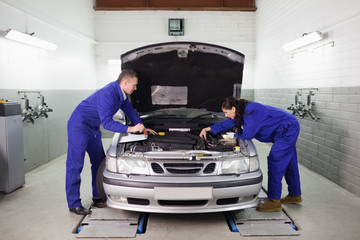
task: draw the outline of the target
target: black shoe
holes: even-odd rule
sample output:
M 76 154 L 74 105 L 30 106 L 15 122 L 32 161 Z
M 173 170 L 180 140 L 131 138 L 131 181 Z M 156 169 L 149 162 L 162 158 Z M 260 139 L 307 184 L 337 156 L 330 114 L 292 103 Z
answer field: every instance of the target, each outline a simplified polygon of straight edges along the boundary
M 91 210 L 86 209 L 82 206 L 80 206 L 76 208 L 69 208 L 69 211 L 74 213 L 78 215 L 87 215 L 91 213 Z
M 107 206 L 106 203 L 107 202 L 104 202 L 102 198 L 94 198 L 92 199 L 93 201 L 92 206 L 95 207 L 99 208 L 103 208 Z

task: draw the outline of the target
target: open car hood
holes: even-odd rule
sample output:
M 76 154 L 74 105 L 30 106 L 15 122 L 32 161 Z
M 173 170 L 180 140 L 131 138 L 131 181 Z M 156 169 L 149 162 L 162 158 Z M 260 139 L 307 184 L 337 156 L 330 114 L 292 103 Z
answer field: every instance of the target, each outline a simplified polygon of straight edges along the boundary
M 160 109 L 167 108 L 181 107 L 206 109 L 210 111 L 221 112 L 221 101 L 227 96 L 232 95 L 240 97 L 244 63 L 244 54 L 231 49 L 211 44 L 195 42 L 165 42 L 146 46 L 129 51 L 121 55 L 122 69 L 132 69 L 137 72 L 139 81 L 137 89 L 131 96 L 132 105 L 140 112 L 147 112 Z

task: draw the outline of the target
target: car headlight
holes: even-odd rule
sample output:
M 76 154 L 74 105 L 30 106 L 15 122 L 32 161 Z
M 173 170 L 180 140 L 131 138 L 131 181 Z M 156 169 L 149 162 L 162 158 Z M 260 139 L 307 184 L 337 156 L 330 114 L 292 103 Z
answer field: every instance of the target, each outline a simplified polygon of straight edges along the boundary
M 106 163 L 106 167 L 108 171 L 125 174 L 133 174 L 150 175 L 150 172 L 147 163 L 148 162 L 144 159 L 140 159 L 127 157 L 124 157 L 120 158 L 109 158 Z
M 116 161 L 117 159 L 113 157 L 107 157 L 106 162 L 106 169 L 111 172 L 115 172 L 116 174 L 117 170 L 117 161 Z
M 257 170 L 259 169 L 259 161 L 256 155 L 255 157 L 245 158 L 232 158 L 224 159 L 221 163 L 220 171 L 219 174 L 238 174 L 256 171 Z
M 259 161 L 258 156 L 252 156 L 254 157 L 250 157 L 249 162 L 249 172 L 253 172 L 259 170 L 260 166 L 260 162 Z
M 118 159 L 117 164 L 118 162 L 118 172 L 124 174 L 133 174 L 150 175 L 150 172 L 146 161 L 142 160 L 138 160 L 132 159 L 131 160 L 125 159 Z

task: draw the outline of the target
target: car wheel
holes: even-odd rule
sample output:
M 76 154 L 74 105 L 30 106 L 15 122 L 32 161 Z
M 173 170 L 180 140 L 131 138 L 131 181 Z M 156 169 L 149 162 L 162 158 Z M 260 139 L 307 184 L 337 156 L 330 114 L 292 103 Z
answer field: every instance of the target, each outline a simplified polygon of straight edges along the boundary
M 101 163 L 98 170 L 96 180 L 96 184 L 97 190 L 99 194 L 101 199 L 105 202 L 106 202 L 107 198 L 104 190 L 103 183 L 103 173 L 105 169 L 106 163 L 106 158 L 104 158 Z

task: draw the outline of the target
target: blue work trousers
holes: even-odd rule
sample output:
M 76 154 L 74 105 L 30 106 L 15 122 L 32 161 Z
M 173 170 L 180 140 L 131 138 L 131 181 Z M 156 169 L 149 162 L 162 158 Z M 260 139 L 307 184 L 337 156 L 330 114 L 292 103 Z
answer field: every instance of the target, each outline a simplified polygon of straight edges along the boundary
M 277 136 L 271 149 L 268 158 L 268 198 L 275 199 L 280 199 L 282 190 L 282 178 L 285 177 L 285 180 L 288 186 L 288 191 L 290 196 L 296 196 L 301 195 L 300 179 L 298 167 L 296 146 L 296 142 L 299 132 L 299 127 L 297 122 L 290 122 L 286 128 L 286 129 Z
M 75 127 L 70 123 L 68 125 L 68 149 L 66 167 L 66 191 L 68 206 L 70 208 L 75 208 L 81 206 L 80 190 L 81 178 L 80 176 L 84 165 L 85 152 L 87 152 L 89 156 L 91 165 L 92 185 L 92 196 L 97 199 L 99 196 L 96 185 L 96 178 L 99 167 L 102 161 L 105 157 L 105 155 L 101 139 L 101 133 L 99 129 L 95 135 L 89 131 Z

